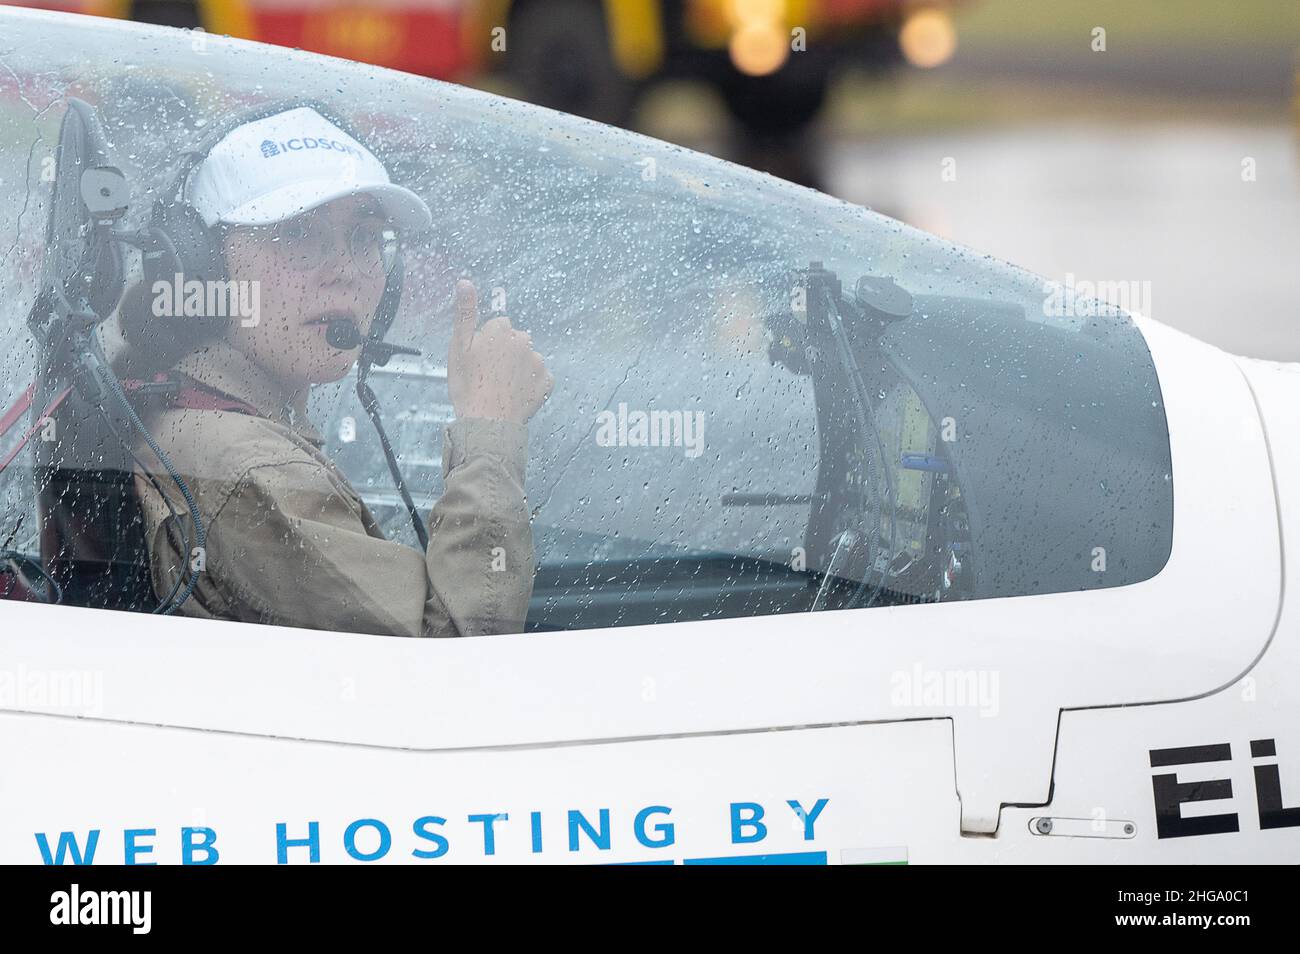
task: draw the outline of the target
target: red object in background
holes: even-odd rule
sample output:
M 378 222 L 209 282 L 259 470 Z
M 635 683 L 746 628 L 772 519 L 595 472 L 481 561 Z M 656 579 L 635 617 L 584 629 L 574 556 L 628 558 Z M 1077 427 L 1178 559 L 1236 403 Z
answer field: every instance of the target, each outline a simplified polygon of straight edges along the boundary
M 424 4 L 369 6 L 361 4 L 312 9 L 307 3 L 297 7 L 248 3 L 253 37 L 259 41 L 340 57 L 435 78 L 451 78 L 468 68 L 471 59 L 462 41 L 462 10 L 459 4 Z
M 895 13 L 903 7 L 901 0 L 821 0 L 817 8 L 821 20 L 828 23 L 856 24 L 865 21 L 883 20 Z
M 49 10 L 124 18 L 173 26 L 201 26 L 214 33 L 310 51 L 440 79 L 455 79 L 475 67 L 479 55 L 469 36 L 466 19 L 474 14 L 472 0 L 249 0 L 177 0 L 156 6 L 149 0 L 2 0 L 9 4 Z

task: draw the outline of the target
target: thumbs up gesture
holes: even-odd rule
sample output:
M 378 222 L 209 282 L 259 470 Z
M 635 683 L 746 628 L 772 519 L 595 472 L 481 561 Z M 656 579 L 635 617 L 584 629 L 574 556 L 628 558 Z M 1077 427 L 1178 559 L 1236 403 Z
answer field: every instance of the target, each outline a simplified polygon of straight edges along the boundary
M 494 317 L 478 328 L 478 296 L 473 282 L 461 279 L 455 288 L 456 314 L 448 355 L 448 387 L 457 418 L 486 418 L 526 423 L 546 399 L 554 386 L 554 377 L 547 369 L 541 355 L 533 349 L 530 334 L 513 328 L 506 316 Z

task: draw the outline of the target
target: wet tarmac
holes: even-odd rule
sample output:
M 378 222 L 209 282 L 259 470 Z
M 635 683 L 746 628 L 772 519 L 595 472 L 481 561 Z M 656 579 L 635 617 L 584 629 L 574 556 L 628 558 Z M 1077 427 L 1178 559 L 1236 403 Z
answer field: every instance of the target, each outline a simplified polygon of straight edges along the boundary
M 1140 297 L 1139 311 L 1235 353 L 1281 360 L 1300 360 L 1300 170 L 1297 133 L 1290 125 L 1066 122 L 978 131 L 824 143 L 819 165 L 822 189 L 1059 281 L 1123 283 Z

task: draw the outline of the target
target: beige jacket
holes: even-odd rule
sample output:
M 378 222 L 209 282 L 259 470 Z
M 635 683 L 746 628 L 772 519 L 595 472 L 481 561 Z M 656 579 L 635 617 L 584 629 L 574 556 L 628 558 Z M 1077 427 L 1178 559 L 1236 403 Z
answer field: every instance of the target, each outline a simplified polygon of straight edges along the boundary
M 459 420 L 447 427 L 443 448 L 445 492 L 431 511 L 428 554 L 385 539 L 364 502 L 321 450 L 321 437 L 308 421 L 302 404 L 291 405 L 266 372 L 228 344 L 218 343 L 178 363 L 175 374 L 259 409 L 260 417 L 235 411 L 161 407 L 146 414 L 147 426 L 190 487 L 208 533 L 196 590 L 178 612 L 185 615 L 349 632 L 409 636 L 459 636 L 522 631 L 531 594 L 535 560 L 524 490 L 527 432 L 522 424 L 480 419 Z M 157 490 L 139 470 L 134 481 L 143 508 L 154 591 L 162 600 L 192 557 Z M 135 450 L 175 507 L 195 545 L 188 509 L 180 493 L 146 445 Z

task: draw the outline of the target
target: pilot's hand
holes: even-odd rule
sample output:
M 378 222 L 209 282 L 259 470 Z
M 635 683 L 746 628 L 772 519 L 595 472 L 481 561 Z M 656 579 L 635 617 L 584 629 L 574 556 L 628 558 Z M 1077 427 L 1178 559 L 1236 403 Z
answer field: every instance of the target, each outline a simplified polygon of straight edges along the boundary
M 530 334 L 513 328 L 508 317 L 498 315 L 477 328 L 477 292 L 472 282 L 462 279 L 456 285 L 456 316 L 448 355 L 448 387 L 457 418 L 486 418 L 526 423 L 546 399 L 554 385 L 554 377 L 546 368 L 542 356 L 533 349 Z

